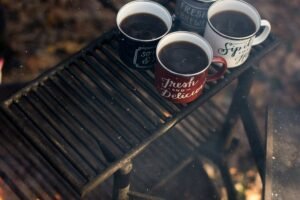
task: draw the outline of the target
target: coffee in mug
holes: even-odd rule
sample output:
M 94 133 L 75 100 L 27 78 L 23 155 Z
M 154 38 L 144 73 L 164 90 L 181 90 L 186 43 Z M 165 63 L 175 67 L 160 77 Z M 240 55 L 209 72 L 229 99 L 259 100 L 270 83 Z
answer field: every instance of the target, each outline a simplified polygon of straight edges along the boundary
M 212 25 L 219 31 L 225 35 L 227 35 L 233 37 L 245 37 L 252 34 L 256 31 L 256 26 L 254 21 L 247 15 L 241 12 L 232 10 L 227 10 L 229 11 L 224 11 L 214 14 L 210 19 Z
M 120 27 L 123 31 L 125 33 L 131 37 L 134 38 L 142 40 L 149 40 L 154 39 L 161 36 L 162 35 L 167 32 L 168 28 L 164 21 L 162 20 L 158 17 L 154 15 L 146 13 L 136 13 L 138 14 L 134 14 L 127 17 L 121 22 Z
M 158 55 L 162 64 L 172 71 L 182 74 L 193 74 L 203 70 L 208 64 L 209 61 L 207 56 L 205 52 L 202 48 L 197 45 L 190 42 L 184 41 L 179 41 L 177 42 L 171 43 L 162 48 Z

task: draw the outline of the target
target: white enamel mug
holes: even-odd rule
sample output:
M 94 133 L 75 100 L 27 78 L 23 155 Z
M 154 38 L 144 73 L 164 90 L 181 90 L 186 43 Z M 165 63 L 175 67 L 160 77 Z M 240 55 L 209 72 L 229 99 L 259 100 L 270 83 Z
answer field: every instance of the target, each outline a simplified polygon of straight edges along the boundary
M 252 46 L 259 44 L 265 40 L 268 36 L 271 30 L 271 26 L 268 21 L 261 18 L 257 10 L 253 6 L 246 2 L 241 0 L 220 0 L 211 5 L 208 11 L 208 22 L 205 29 L 204 37 L 210 44 L 213 50 L 214 55 L 223 57 L 226 61 L 229 68 L 233 68 L 239 66 L 244 63 L 247 59 L 250 53 Z M 254 23 L 256 28 L 254 32 L 244 37 L 235 37 L 224 34 L 217 29 L 212 23 L 210 19 L 217 13 L 223 12 L 226 11 L 235 11 L 240 12 L 248 16 Z M 258 33 L 261 28 L 263 28 L 262 32 Z

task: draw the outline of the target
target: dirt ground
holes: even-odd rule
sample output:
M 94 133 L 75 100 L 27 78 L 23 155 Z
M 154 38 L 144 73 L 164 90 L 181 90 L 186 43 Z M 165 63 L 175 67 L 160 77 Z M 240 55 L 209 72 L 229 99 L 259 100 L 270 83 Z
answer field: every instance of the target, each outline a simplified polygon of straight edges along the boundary
M 84 1 L 76 0 L 50 0 L 46 1 L 34 0 L 21 1 L 13 0 L 0 0 L 0 5 L 3 6 L 6 19 L 6 24 L 5 41 L 7 45 L 4 52 L 6 59 L 3 75 L 3 83 L 25 82 L 33 79 L 46 70 L 50 68 L 82 48 L 90 41 L 99 36 L 104 32 L 115 26 L 115 15 L 111 10 L 104 8 L 100 1 L 94 0 L 88 0 Z M 261 71 L 256 79 L 251 91 L 251 98 L 261 130 L 264 130 L 265 111 L 267 106 L 273 104 L 280 106 L 300 109 L 300 41 L 298 38 L 300 34 L 300 15 L 299 10 L 300 4 L 300 0 L 291 0 L 287 1 L 279 0 L 247 0 L 257 8 L 263 18 L 269 20 L 272 26 L 272 32 L 280 38 L 281 42 L 280 46 L 259 62 Z M 244 198 L 248 200 L 260 199 L 261 185 L 256 171 L 251 169 L 244 174 L 238 174 L 237 169 L 233 167 L 232 174 L 236 174 L 236 187 L 240 189 L 245 194 Z M 247 159 L 248 151 L 248 147 L 242 152 L 243 159 Z M 125 3 L 125 0 L 120 1 L 114 0 L 118 7 Z M 245 176 L 251 177 L 251 181 L 244 179 Z

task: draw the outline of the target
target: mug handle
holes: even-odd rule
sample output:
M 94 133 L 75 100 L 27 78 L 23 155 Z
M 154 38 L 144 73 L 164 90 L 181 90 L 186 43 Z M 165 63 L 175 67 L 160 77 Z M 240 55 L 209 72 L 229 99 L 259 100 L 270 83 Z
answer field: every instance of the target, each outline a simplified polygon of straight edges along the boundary
M 263 19 L 262 21 L 261 19 L 261 23 L 260 27 L 264 27 L 264 30 L 257 36 L 255 38 L 252 44 L 253 46 L 256 45 L 257 45 L 263 42 L 268 36 L 271 30 L 271 26 L 269 22 L 269 21 Z
M 208 75 L 207 77 L 207 81 L 214 81 L 218 79 L 222 76 L 223 76 L 225 72 L 227 69 L 227 64 L 226 60 L 222 57 L 218 56 L 214 56 L 212 60 L 212 63 L 218 63 L 222 64 L 222 68 L 215 73 L 213 74 Z

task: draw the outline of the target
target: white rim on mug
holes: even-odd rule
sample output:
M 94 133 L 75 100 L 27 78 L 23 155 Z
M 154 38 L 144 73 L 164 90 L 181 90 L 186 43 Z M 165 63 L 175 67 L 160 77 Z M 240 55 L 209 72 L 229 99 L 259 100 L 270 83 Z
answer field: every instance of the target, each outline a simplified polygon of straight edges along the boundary
M 217 0 L 195 0 L 197 1 L 206 3 L 210 3 L 215 1 Z
M 156 56 L 158 61 L 163 68 L 169 72 L 176 75 L 186 77 L 194 76 L 203 73 L 210 65 L 212 61 L 213 57 L 213 51 L 211 47 L 207 41 L 201 36 L 195 33 L 186 31 L 177 31 L 168 34 L 161 39 L 158 44 L 156 50 Z M 161 61 L 159 54 L 162 48 L 169 44 L 176 42 L 189 42 L 198 46 L 205 52 L 208 58 L 208 62 L 207 66 L 200 71 L 196 73 L 190 74 L 183 74 L 175 72 L 166 67 Z
M 158 3 L 156 2 L 145 0 L 135 0 L 137 1 L 133 1 L 126 4 L 119 10 L 116 18 L 116 22 L 119 30 L 127 37 L 131 39 L 136 41 L 149 42 L 157 40 L 161 38 L 167 34 L 170 30 L 172 26 L 172 19 L 171 15 L 167 9 Z M 165 33 L 158 37 L 153 39 L 146 39 L 148 40 L 142 39 L 138 39 L 130 36 L 125 32 L 121 29 L 120 25 L 123 20 L 127 17 L 134 14 L 138 14 L 139 13 L 145 13 L 154 15 L 160 18 L 167 26 L 167 30 Z M 157 27 L 153 27 L 154 29 Z
M 250 38 L 256 34 L 259 30 L 261 21 L 261 18 L 258 12 L 255 7 L 254 7 L 250 4 L 242 0 L 219 0 L 212 4 L 208 10 L 208 25 L 217 33 L 223 37 L 231 39 L 245 39 Z M 213 24 L 211 22 L 210 18 L 215 14 L 224 11 L 237 11 L 242 13 L 248 16 L 255 23 L 256 29 L 253 33 L 247 36 L 241 37 L 235 37 L 224 34 L 215 28 Z

